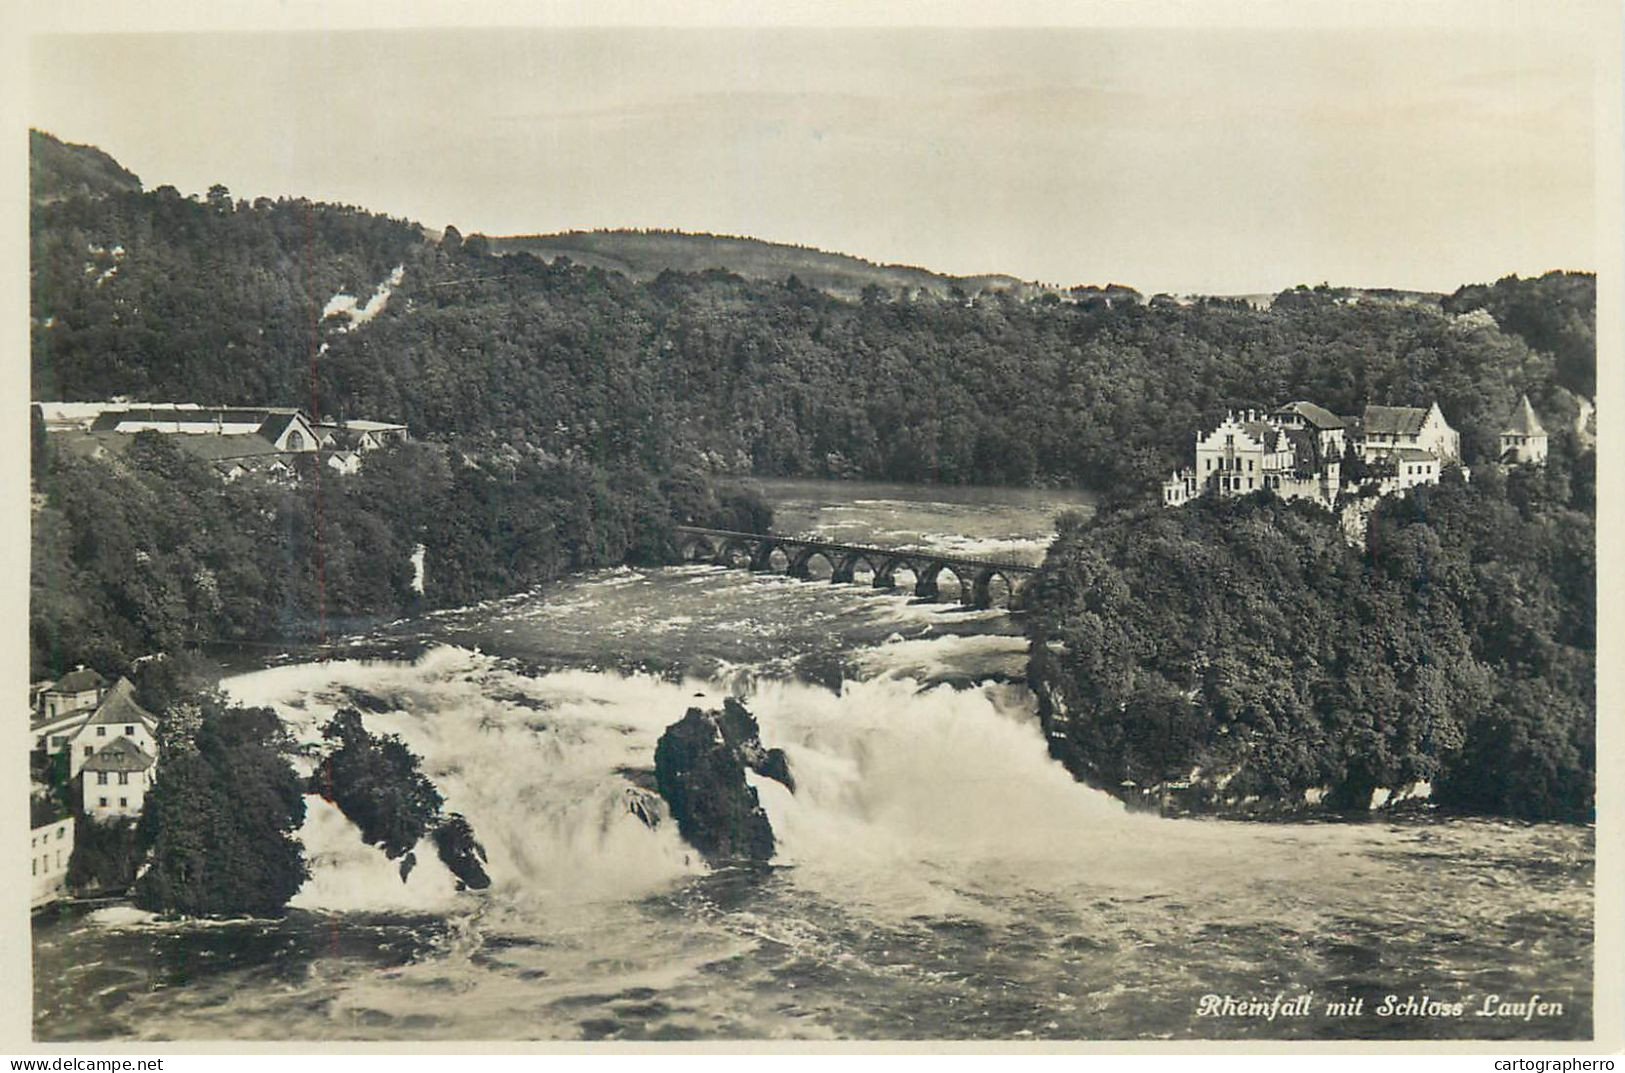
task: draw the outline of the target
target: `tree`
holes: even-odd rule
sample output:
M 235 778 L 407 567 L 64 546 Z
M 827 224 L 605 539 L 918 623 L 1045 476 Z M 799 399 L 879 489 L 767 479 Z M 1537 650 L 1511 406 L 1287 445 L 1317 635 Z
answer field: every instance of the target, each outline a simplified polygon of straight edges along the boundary
M 201 916 L 279 916 L 307 877 L 302 848 L 295 836 L 305 816 L 302 784 L 285 756 L 292 746 L 271 709 L 232 707 L 216 695 L 202 698 L 203 717 L 194 734 L 195 750 L 180 750 L 164 757 L 137 828 L 143 845 L 151 850 L 151 865 L 134 887 L 137 904 L 150 911 Z
M 360 829 L 363 841 L 380 847 L 391 860 L 408 856 L 423 837 L 438 825 L 443 798 L 420 770 L 419 759 L 396 735 L 374 736 L 364 728 L 360 713 L 351 707 L 339 710 L 323 729 L 323 738 L 337 744 L 323 759 L 311 779 L 311 789 L 337 805 Z M 404 864 L 403 879 L 411 864 Z
M 1385 499 L 1373 510 L 1365 549 L 1346 544 L 1335 516 L 1302 503 L 1284 503 L 1266 493 L 1235 499 L 1204 498 L 1175 511 L 1147 505 L 1089 519 L 1065 518 L 1043 569 L 1023 591 L 1032 656 L 1029 668 L 1053 754 L 1079 778 L 1118 794 L 1126 781 L 1144 789 L 1201 768 L 1204 792 L 1218 800 L 1300 804 L 1307 790 L 1326 789 L 1328 806 L 1364 809 L 1375 789 L 1434 780 L 1437 800 L 1457 807 L 1528 818 L 1571 819 L 1588 815 L 1594 790 L 1595 520 L 1569 508 L 1563 480 L 1531 471 L 1502 480 L 1488 467 L 1470 483 L 1458 479 Z

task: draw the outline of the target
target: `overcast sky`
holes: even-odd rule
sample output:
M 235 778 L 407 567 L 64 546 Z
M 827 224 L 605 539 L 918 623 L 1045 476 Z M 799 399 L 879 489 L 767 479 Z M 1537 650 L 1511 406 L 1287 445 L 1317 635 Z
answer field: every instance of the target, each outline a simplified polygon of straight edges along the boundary
M 664 227 L 758 236 L 956 273 L 996 271 L 1058 283 L 1124 282 L 1146 291 L 1245 293 L 1319 281 L 1448 290 L 1508 273 L 1595 267 L 1592 44 L 1572 29 L 1518 30 L 789 29 L 494 30 L 38 37 L 31 52 L 29 122 L 68 140 L 102 146 L 153 187 L 169 183 L 190 194 L 222 181 L 238 196 L 300 194 L 491 235 L 605 227 Z

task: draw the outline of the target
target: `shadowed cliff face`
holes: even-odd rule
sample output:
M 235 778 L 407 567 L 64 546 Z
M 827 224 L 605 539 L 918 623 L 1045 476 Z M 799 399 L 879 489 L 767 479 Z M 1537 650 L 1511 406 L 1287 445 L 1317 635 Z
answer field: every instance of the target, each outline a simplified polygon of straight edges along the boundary
M 486 889 L 492 882 L 482 866 L 487 854 L 466 818 L 458 813 L 442 815 L 443 796 L 420 770 L 420 758 L 395 736 L 369 734 L 355 708 L 342 708 L 323 730 L 323 737 L 340 743 L 324 757 L 308 781 L 307 790 L 331 801 L 359 828 L 362 840 L 383 850 L 391 860 L 400 859 L 400 878 L 405 883 L 418 862 L 414 849 L 424 837 L 432 837 L 439 858 L 458 879 L 458 889 Z M 365 694 L 357 700 L 372 711 L 387 710 L 391 702 Z
M 454 812 L 440 823 L 432 833 L 440 859 L 459 880 L 459 889 L 486 889 L 492 884 L 483 866 L 486 856 L 485 849 L 475 837 L 472 827 L 464 816 Z
M 776 841 L 755 789 L 746 781 L 746 768 L 795 790 L 783 749 L 767 749 L 761 744 L 757 721 L 743 705 L 729 697 L 720 712 L 693 708 L 663 733 L 655 749 L 655 770 L 658 789 L 668 804 L 684 839 L 712 863 L 732 859 L 769 860 L 773 855 Z

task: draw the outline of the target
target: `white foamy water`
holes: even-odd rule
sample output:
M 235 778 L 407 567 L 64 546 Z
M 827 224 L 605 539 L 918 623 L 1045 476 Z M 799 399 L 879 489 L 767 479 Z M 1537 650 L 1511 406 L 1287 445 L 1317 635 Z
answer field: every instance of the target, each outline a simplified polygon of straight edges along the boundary
M 717 707 L 732 688 L 729 682 L 569 670 L 530 677 L 506 667 L 495 657 L 442 647 L 411 663 L 339 662 L 278 668 L 232 678 L 225 687 L 240 702 L 275 706 L 299 740 L 316 745 L 323 722 L 360 692 L 370 704 L 388 703 L 391 712 L 363 712 L 369 730 L 401 736 L 447 799 L 445 808 L 466 814 L 486 848 L 494 895 L 540 902 L 634 898 L 701 869 L 669 821 L 652 830 L 627 806 L 640 795 L 637 773 L 649 771 L 658 735 L 688 706 Z M 810 866 L 854 883 L 868 882 L 862 861 L 889 870 L 901 854 L 911 860 L 984 861 L 1010 855 L 1051 859 L 1076 830 L 1090 830 L 1089 854 L 1145 825 L 1107 796 L 1079 785 L 1048 758 L 1026 692 L 1018 687 L 926 688 L 900 671 L 909 664 L 948 665 L 965 646 L 991 646 L 1004 657 L 1017 639 L 1006 637 L 941 638 L 884 645 L 862 655 L 890 674 L 847 683 L 840 694 L 797 682 L 760 681 L 742 691 L 769 744 L 786 747 L 802 788 L 792 797 L 771 781 L 761 788 L 787 863 Z M 303 832 L 313 872 L 295 905 L 315 909 L 444 909 L 454 894 L 454 881 L 425 842 L 407 884 L 380 851 L 360 844 L 357 832 L 331 805 L 314 798 Z
M 418 866 L 405 884 L 381 851 L 361 845 L 355 828 L 331 806 L 314 798 L 304 832 L 313 873 L 295 904 L 327 910 L 441 910 L 490 898 L 549 909 L 646 897 L 705 870 L 668 820 L 651 829 L 633 810 L 660 734 L 689 705 L 713 708 L 734 691 L 758 717 L 765 744 L 786 749 L 798 787 L 793 795 L 772 780 L 754 779 L 780 842 L 779 862 L 796 869 L 797 882 L 836 897 L 860 896 L 875 912 L 902 919 L 927 906 L 975 915 L 984 882 L 1002 883 L 1014 868 L 1030 872 L 1030 882 L 1079 881 L 1102 890 L 1139 891 L 1258 866 L 1260 856 L 1279 848 L 1268 828 L 1186 824 L 1129 814 L 1113 798 L 1078 783 L 1048 757 L 1026 689 L 1018 685 L 926 686 L 896 669 L 918 661 L 950 663 L 965 645 L 1007 647 L 1016 639 L 994 636 L 891 643 L 860 654 L 860 664 L 885 665 L 894 652 L 910 651 L 888 674 L 847 682 L 839 693 L 794 681 L 679 679 L 574 670 L 527 676 L 489 655 L 442 647 L 413 662 L 338 662 L 284 667 L 231 678 L 225 686 L 240 702 L 275 706 L 299 739 L 314 743 L 326 718 L 357 695 L 393 710 L 362 715 L 370 731 L 401 736 L 446 798 L 446 810 L 466 814 L 488 853 L 491 892 L 459 895 L 428 841 L 417 849 Z M 1270 864 L 1277 881 L 1301 872 L 1300 847 L 1293 845 Z
M 542 902 L 635 896 L 699 867 L 669 822 L 651 831 L 628 807 L 639 789 L 618 771 L 650 767 L 657 735 L 683 708 L 683 688 L 651 677 L 568 671 L 532 678 L 504 668 L 496 658 L 443 647 L 412 663 L 342 662 L 277 668 L 227 680 L 226 689 L 243 703 L 275 706 L 300 740 L 316 743 L 324 722 L 359 690 L 390 703 L 396 711 L 363 713 L 369 731 L 401 736 L 445 798 L 445 811 L 465 814 L 486 850 L 494 893 Z M 351 850 L 343 853 L 345 819 L 321 802 L 302 835 L 318 839 L 310 880 L 298 897 L 302 907 L 330 909 L 444 908 L 456 885 L 428 842 L 420 845 L 406 893 L 395 868 L 379 850 L 359 846 L 358 832 L 349 828 Z
M 311 747 L 336 708 L 356 702 L 371 731 L 399 735 L 487 850 L 491 889 L 461 893 L 427 841 L 408 880 L 333 807 L 312 797 L 302 833 L 312 871 L 286 921 L 154 926 L 113 917 L 96 926 L 54 925 L 35 931 L 36 1030 L 57 1038 L 354 1039 L 1054 1038 L 1516 1036 L 1518 1027 L 1330 1023 L 1216 1024 L 1192 1016 L 1202 993 L 1327 995 L 1542 993 L 1571 1003 L 1567 1019 L 1543 1027 L 1546 1039 L 1584 1035 L 1589 992 L 1591 843 L 1586 829 L 1464 820 L 1282 826 L 1131 816 L 1110 796 L 1077 783 L 1049 757 L 1022 677 L 1025 641 L 1004 611 L 971 612 L 862 588 L 694 566 L 602 572 L 483 605 L 396 624 L 372 648 L 427 646 L 419 658 L 289 665 L 236 676 L 225 685 L 241 702 L 274 706 L 297 738 Z M 771 867 L 707 869 L 646 791 L 658 736 L 691 705 L 713 708 L 736 694 L 759 719 L 763 744 L 786 750 L 797 791 L 752 776 L 779 845 Z M 891 491 L 845 513 L 854 536 L 942 530 L 952 504 Z M 1013 528 L 996 503 L 969 503 L 968 538 L 1003 539 Z M 1047 531 L 1038 507 L 1017 505 L 1033 539 Z M 823 510 L 804 481 L 800 510 L 815 524 Z

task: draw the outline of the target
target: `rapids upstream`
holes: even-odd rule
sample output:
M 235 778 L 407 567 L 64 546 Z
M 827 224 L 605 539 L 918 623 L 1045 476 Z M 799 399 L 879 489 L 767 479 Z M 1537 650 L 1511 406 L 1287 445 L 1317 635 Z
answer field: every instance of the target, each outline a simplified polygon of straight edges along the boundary
M 426 616 L 354 641 L 355 659 L 264 667 L 224 683 L 241 702 L 275 706 L 297 738 L 310 741 L 335 708 L 364 696 L 368 728 L 401 736 L 487 849 L 490 890 L 460 893 L 430 848 L 407 880 L 330 805 L 310 797 L 303 837 L 312 872 L 285 919 L 164 923 L 124 907 L 39 917 L 35 925 L 35 1033 L 39 1039 L 791 1039 L 1578 1038 L 1590 1035 L 1592 830 L 1430 816 L 1281 825 L 1131 816 L 1112 798 L 1074 782 L 1048 755 L 1023 681 L 1024 642 L 1007 613 L 914 602 L 908 595 L 696 566 L 601 572 L 486 605 Z M 798 791 L 756 781 L 780 847 L 771 866 L 708 870 L 666 821 L 650 827 L 630 809 L 660 733 L 690 705 L 713 706 L 738 695 L 759 719 L 763 744 L 786 749 Z M 1090 509 L 1078 494 L 766 481 L 781 532 L 1039 561 L 1059 509 Z M 1267 1009 L 1307 994 L 1309 1014 L 1203 1015 L 1226 997 Z M 1479 1016 L 1488 995 L 1518 1004 L 1537 991 L 1559 1014 Z M 1326 1003 L 1359 999 L 1361 1012 L 1328 1013 Z

